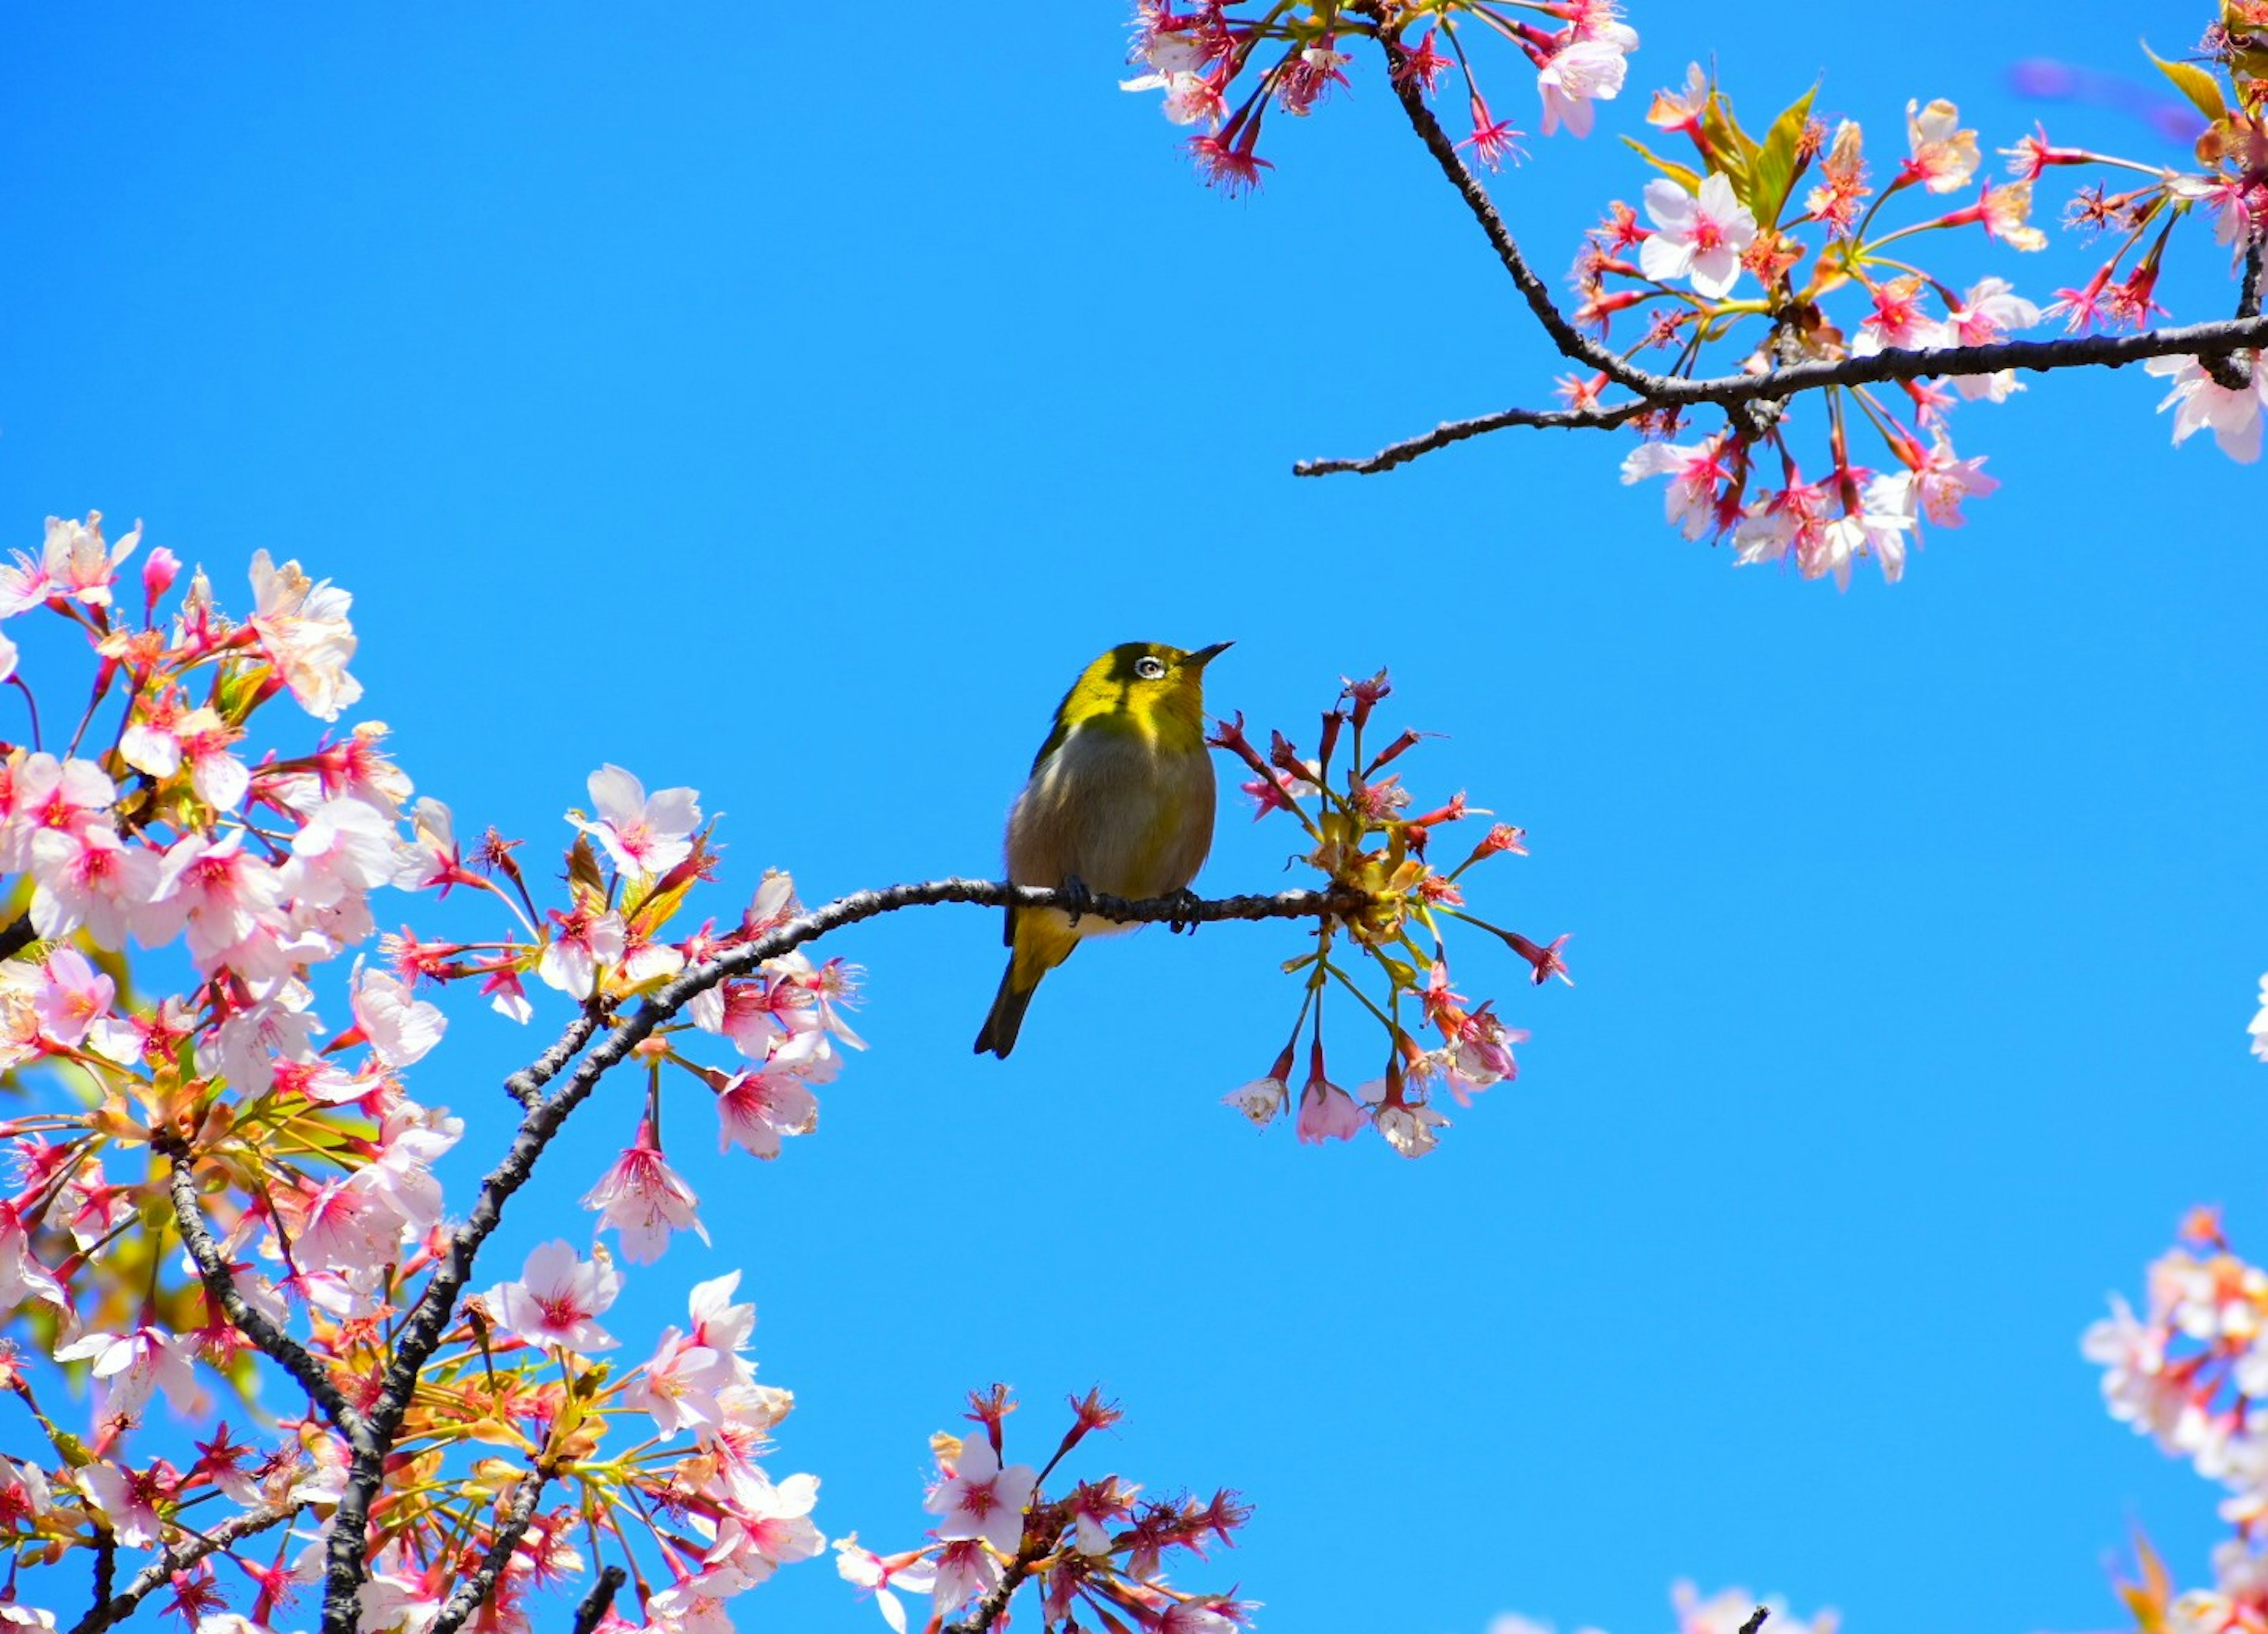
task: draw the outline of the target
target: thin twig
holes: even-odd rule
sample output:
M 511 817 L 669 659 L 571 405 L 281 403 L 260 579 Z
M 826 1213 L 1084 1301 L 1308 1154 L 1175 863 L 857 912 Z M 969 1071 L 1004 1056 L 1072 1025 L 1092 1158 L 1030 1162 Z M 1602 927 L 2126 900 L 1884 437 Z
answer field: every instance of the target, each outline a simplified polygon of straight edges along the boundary
M 507 1507 L 504 1523 L 497 1527 L 478 1568 L 443 1603 L 428 1629 L 428 1634 L 453 1634 L 482 1604 L 495 1586 L 527 1529 L 553 1471 L 540 1464 L 524 1477 Z
M 1339 889 L 1202 899 L 1173 896 L 1132 901 L 1097 894 L 1083 902 L 1068 891 L 986 880 L 951 879 L 851 893 L 696 966 L 662 986 L 606 1033 L 549 1093 L 543 1093 L 598 1027 L 597 1012 L 587 1008 L 537 1061 L 508 1080 L 508 1090 L 526 1110 L 506 1155 L 482 1182 L 468 1218 L 453 1233 L 438 1267 L 396 1334 L 394 1352 L 353 1447 L 346 1483 L 332 1518 L 326 1557 L 324 1634 L 355 1634 L 359 1593 L 367 1576 L 366 1529 L 390 1453 L 423 1366 L 442 1343 L 482 1248 L 498 1226 L 506 1203 L 531 1178 L 534 1167 L 566 1119 L 592 1093 L 603 1076 L 700 994 L 837 929 L 903 908 L 946 903 L 1079 909 L 1111 922 L 1189 924 L 1344 915 L 1360 908 L 1359 897 Z
M 363 1415 L 344 1397 L 320 1362 L 269 1317 L 249 1304 L 235 1288 L 231 1270 L 198 1205 L 188 1143 L 174 1130 L 160 1129 L 152 1135 L 151 1148 L 170 1160 L 169 1189 L 176 1226 L 208 1294 L 235 1327 L 300 1383 L 353 1446 L 365 1443 L 370 1431 Z
M 174 1542 L 136 1574 L 124 1589 L 106 1596 L 70 1630 L 70 1634 L 95 1634 L 124 1620 L 148 1595 L 167 1584 L 174 1573 L 186 1570 L 214 1552 L 230 1548 L 247 1537 L 292 1520 L 305 1505 L 295 1504 L 281 1507 L 247 1511 L 213 1528 Z

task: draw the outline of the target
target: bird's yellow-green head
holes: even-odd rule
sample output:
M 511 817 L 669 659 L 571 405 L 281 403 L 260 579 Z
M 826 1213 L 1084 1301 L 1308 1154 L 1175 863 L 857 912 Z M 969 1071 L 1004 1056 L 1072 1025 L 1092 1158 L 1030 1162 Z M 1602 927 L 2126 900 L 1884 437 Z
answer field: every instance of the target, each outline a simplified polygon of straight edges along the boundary
M 1050 748 L 1070 727 L 1088 724 L 1124 725 L 1170 747 L 1201 747 L 1204 735 L 1203 674 L 1208 663 L 1233 643 L 1223 642 L 1190 651 L 1157 643 L 1130 642 L 1115 646 L 1089 664 L 1059 704 Z

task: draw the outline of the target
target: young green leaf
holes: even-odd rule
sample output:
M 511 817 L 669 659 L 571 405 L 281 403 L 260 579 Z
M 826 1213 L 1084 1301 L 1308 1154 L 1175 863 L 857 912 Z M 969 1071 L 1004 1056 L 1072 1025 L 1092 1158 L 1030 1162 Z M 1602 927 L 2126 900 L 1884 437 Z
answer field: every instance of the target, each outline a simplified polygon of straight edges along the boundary
M 1801 153 L 1801 142 L 1816 89 L 1815 85 L 1777 117 L 1755 162 L 1754 197 L 1749 205 L 1761 227 L 1773 228 L 1797 178 L 1809 161 Z
M 2157 55 L 2144 40 L 2141 44 L 2144 51 L 2174 85 L 2213 123 L 2227 120 L 2228 112 L 2218 81 L 2209 71 L 2191 63 L 2170 62 Z

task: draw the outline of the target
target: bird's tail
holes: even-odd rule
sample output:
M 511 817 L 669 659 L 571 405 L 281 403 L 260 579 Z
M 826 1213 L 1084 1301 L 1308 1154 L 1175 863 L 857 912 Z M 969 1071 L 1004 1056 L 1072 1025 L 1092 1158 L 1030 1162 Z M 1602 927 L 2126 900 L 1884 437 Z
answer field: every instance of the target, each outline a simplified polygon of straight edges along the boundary
M 1050 909 L 1018 914 L 1014 928 L 1013 950 L 990 1009 L 975 1043 L 976 1053 L 990 1053 L 1005 1060 L 1015 1044 L 1027 1010 L 1043 975 L 1066 959 L 1079 938 L 1063 913 Z
M 1012 960 L 1003 976 L 990 1010 L 976 1041 L 975 1051 L 981 1054 L 989 1052 L 1004 1060 L 1013 1048 L 1026 1012 L 1037 986 L 1037 981 L 1019 988 L 1015 961 Z

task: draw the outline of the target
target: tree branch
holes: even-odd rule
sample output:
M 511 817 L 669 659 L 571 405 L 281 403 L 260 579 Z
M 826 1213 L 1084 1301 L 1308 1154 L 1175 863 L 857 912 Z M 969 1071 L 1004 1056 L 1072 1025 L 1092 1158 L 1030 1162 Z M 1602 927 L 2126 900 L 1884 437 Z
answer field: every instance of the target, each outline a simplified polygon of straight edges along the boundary
M 602 1569 L 592 1588 L 578 1607 L 571 1627 L 571 1634 L 593 1634 L 607 1616 L 615 1597 L 629 1578 L 626 1570 L 618 1564 L 608 1564 Z
M 2124 335 L 2088 335 L 1966 347 L 1885 350 L 1873 355 L 1797 363 L 1757 373 L 1697 379 L 1660 374 L 1638 367 L 1574 327 L 1552 300 L 1549 289 L 1528 265 L 1479 180 L 1457 152 L 1411 76 L 1393 84 L 1409 122 L 1476 221 L 1529 308 L 1563 356 L 1598 371 L 1634 394 L 1636 400 L 1594 409 L 1541 410 L 1515 408 L 1440 424 L 1431 431 L 1395 442 L 1367 456 L 1314 459 L 1294 463 L 1295 476 L 1386 472 L 1441 447 L 1504 428 L 1610 429 L 1652 411 L 1783 401 L 1807 391 L 1944 376 L 1992 374 L 2008 368 L 2040 372 L 2073 367 L 2110 367 L 2163 356 L 2195 356 L 2206 368 L 2250 372 L 2236 352 L 2268 345 L 2268 318 L 2261 315 L 2263 239 L 2256 235 L 2246 257 L 2235 319 Z M 1402 47 L 1387 40 L 1390 68 L 1401 65 Z
M 482 1247 L 499 1225 L 506 1202 L 531 1178 L 534 1166 L 567 1118 L 595 1089 L 601 1078 L 699 995 L 836 930 L 904 908 L 946 903 L 1079 909 L 1113 922 L 1188 924 L 1344 916 L 1361 908 L 1361 895 L 1341 887 L 1207 900 L 1173 896 L 1132 901 L 1095 894 L 1083 905 L 1071 893 L 1051 888 L 955 878 L 851 893 L 678 975 L 613 1026 L 550 1093 L 544 1093 L 602 1022 L 598 1007 L 588 1007 L 535 1062 L 507 1080 L 507 1089 L 524 1107 L 522 1121 L 504 1157 L 482 1182 L 473 1208 L 395 1336 L 394 1353 L 355 1446 L 345 1489 L 332 1518 L 326 1559 L 324 1634 L 356 1634 L 359 1591 L 367 1576 L 366 1535 L 371 1508 L 383 1482 L 386 1463 L 423 1368 L 444 1339 Z M 225 1282 L 225 1270 L 207 1232 L 203 1237 Z M 182 1181 L 176 1166 L 177 1213 Z
M 554 1473 L 539 1462 L 520 1483 L 508 1506 L 504 1522 L 497 1529 L 478 1568 L 443 1602 L 426 1634 L 453 1634 L 481 1605 L 498 1580 L 525 1535 L 541 1501 L 542 1490 Z
M 1371 456 L 1303 460 L 1293 467 L 1295 475 L 1314 476 L 1344 472 L 1370 474 L 1391 469 L 1431 451 L 1495 430 L 1513 426 L 1605 430 L 1654 409 L 1684 409 L 1705 402 L 1728 408 L 1743 402 L 1781 400 L 1810 390 L 1942 376 L 1987 374 L 2011 368 L 2041 372 L 2074 367 L 2117 367 L 2159 356 L 2228 357 L 2235 350 L 2268 345 L 2268 317 L 2257 316 L 2131 334 L 2073 335 L 2044 341 L 2010 340 L 1981 346 L 1920 350 L 1891 349 L 1867 357 L 1806 362 L 1758 374 L 1697 379 L 1659 377 L 1638 401 L 1596 410 L 1539 411 L 1514 408 L 1442 424 L 1429 432 L 1388 445 Z
M 235 1288 L 231 1271 L 198 1207 L 188 1142 L 175 1130 L 162 1129 L 152 1132 L 151 1148 L 170 1161 L 169 1189 L 177 1227 L 208 1294 L 233 1326 L 298 1380 L 353 1446 L 368 1439 L 368 1426 L 363 1416 L 337 1387 L 320 1362 L 265 1314 L 252 1306 Z
M 70 1634 L 96 1634 L 124 1620 L 150 1594 L 168 1583 L 174 1573 L 187 1569 L 213 1553 L 232 1547 L 242 1539 L 292 1520 L 305 1505 L 294 1504 L 284 1507 L 247 1511 L 210 1531 L 192 1534 L 187 1541 L 173 1543 L 134 1576 L 123 1590 L 107 1595 L 70 1630 Z

